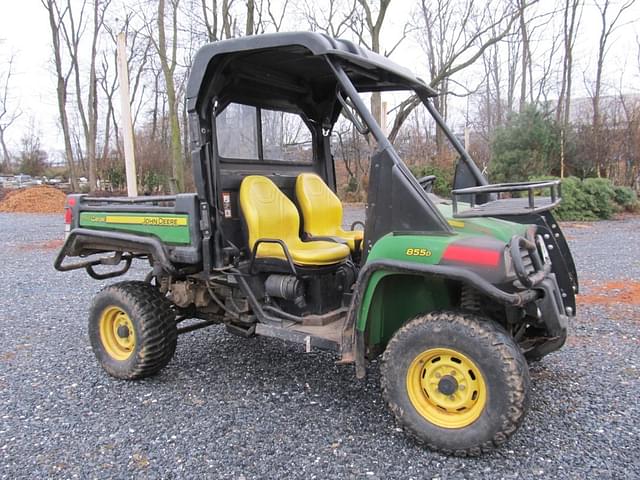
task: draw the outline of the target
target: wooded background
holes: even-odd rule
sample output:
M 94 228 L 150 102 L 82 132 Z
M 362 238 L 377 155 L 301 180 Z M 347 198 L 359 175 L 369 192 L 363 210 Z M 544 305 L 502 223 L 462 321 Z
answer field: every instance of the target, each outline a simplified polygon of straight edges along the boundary
M 616 31 L 631 22 L 635 0 L 564 0 L 560 2 L 515 0 L 416 0 L 408 18 L 399 20 L 393 9 L 401 0 L 159 0 L 119 3 L 114 0 L 39 0 L 38 7 L 47 11 L 52 51 L 52 78 L 45 80 L 55 83 L 60 127 L 64 141 L 64 167 L 52 170 L 47 153 L 41 148 L 35 115 L 13 149 L 6 141 L 21 115 L 30 115 L 10 100 L 15 83 L 14 58 L 10 54 L 0 61 L 0 171 L 67 176 L 74 190 L 79 190 L 78 177 L 87 176 L 89 191 L 105 185 L 121 190 L 125 183 L 115 51 L 118 32 L 126 33 L 138 179 L 143 192 L 191 190 L 184 91 L 191 61 L 200 45 L 225 39 L 276 31 L 310 30 L 352 40 L 376 52 L 394 58 L 410 39 L 415 47 L 415 66 L 426 65 L 428 71 L 419 72 L 439 94 L 433 102 L 466 143 L 472 155 L 493 181 L 518 180 L 544 175 L 610 178 L 614 183 L 638 189 L 640 180 L 640 99 L 621 79 L 640 74 L 640 41 L 616 45 Z M 445 190 L 450 183 L 455 156 L 414 96 L 376 95 L 368 96 L 374 116 L 381 120 L 383 110 L 388 110 L 386 130 L 403 159 L 419 174 L 436 173 L 439 177 L 438 189 Z M 349 122 L 341 121 L 333 131 L 333 145 L 338 164 L 340 194 L 349 200 L 363 200 L 366 189 L 370 140 L 359 135 Z M 619 78 L 605 78 L 607 62 L 614 48 L 633 49 L 637 61 L 619 67 Z M 598 36 L 597 48 L 580 61 L 591 68 L 576 70 L 575 45 L 580 35 Z M 583 20 L 586 9 L 597 13 L 597 31 Z M 575 97 L 576 84 L 589 94 Z

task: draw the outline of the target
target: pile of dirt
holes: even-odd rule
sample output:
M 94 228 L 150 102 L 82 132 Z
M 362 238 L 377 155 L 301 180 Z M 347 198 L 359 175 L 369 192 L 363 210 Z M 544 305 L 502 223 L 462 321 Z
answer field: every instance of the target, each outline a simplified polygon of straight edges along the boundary
M 640 281 L 630 280 L 609 281 L 597 287 L 589 288 L 589 293 L 579 295 L 578 298 L 579 303 L 586 304 L 602 304 L 606 305 L 619 304 L 623 304 L 640 305 Z M 590 293 L 596 290 L 596 292 Z
M 43 242 L 22 244 L 17 246 L 17 249 L 21 251 L 46 250 L 56 250 L 61 248 L 64 243 L 64 239 L 56 239 Z
M 62 213 L 64 209 L 66 195 L 62 191 L 50 186 L 36 186 L 34 187 L 11 191 L 7 193 L 0 203 L 0 212 L 25 213 Z

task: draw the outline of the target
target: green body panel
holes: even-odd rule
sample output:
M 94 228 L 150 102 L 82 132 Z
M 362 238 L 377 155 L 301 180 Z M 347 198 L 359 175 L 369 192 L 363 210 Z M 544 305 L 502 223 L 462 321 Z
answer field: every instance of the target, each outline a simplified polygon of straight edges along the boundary
M 367 331 L 367 344 L 384 346 L 395 332 L 399 328 L 408 320 L 421 313 L 450 308 L 453 302 L 452 287 L 447 280 L 416 274 L 394 273 L 383 271 L 376 271 L 371 277 L 360 306 L 356 329 L 363 332 Z M 375 243 L 367 258 L 367 262 L 389 259 L 420 264 L 438 264 L 447 246 L 452 243 L 464 238 L 475 237 L 489 237 L 497 239 L 507 244 L 514 235 L 524 235 L 529 226 L 492 218 L 475 218 L 460 220 L 452 218 L 451 206 L 441 204 L 439 207 L 455 231 L 454 235 L 387 234 Z
M 372 275 L 365 297 L 366 308 L 359 318 L 358 329 L 364 332 L 368 325 L 367 344 L 384 346 L 395 332 L 408 320 L 420 314 L 431 311 L 445 309 L 451 306 L 451 290 L 444 279 L 417 275 L 391 273 L 383 271 L 378 271 Z
M 449 294 L 442 279 L 429 278 L 422 275 L 411 275 L 378 271 L 371 276 L 360 306 L 357 327 L 362 332 L 369 326 L 369 344 L 385 344 L 391 336 L 406 320 L 424 312 L 445 308 L 450 305 Z M 377 241 L 368 256 L 367 262 L 378 260 L 395 260 L 420 264 L 435 264 L 439 263 L 445 249 L 454 240 L 460 238 L 460 235 L 400 235 L 388 234 Z
M 438 208 L 445 218 L 448 220 L 449 224 L 456 232 L 471 235 L 479 235 L 486 236 L 498 239 L 506 243 L 511 239 L 513 235 L 524 235 L 528 226 L 495 218 L 485 217 L 480 217 L 460 219 L 453 218 L 453 214 L 451 205 L 445 204 L 437 204 Z M 462 212 L 466 204 L 459 204 Z
M 111 212 L 80 212 L 79 227 L 101 230 L 109 230 L 122 231 L 145 235 L 151 235 L 155 236 L 164 243 L 178 245 L 187 245 L 191 243 L 189 224 L 189 216 L 182 214 L 166 214 Z

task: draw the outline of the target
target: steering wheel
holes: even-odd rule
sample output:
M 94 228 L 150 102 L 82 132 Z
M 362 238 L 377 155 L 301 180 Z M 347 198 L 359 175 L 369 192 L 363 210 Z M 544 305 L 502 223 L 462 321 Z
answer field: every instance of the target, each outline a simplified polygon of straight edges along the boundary
M 434 183 L 437 177 L 434 175 L 428 175 L 423 177 L 422 177 L 417 180 L 418 182 L 425 191 L 429 193 L 432 192 L 433 186 Z

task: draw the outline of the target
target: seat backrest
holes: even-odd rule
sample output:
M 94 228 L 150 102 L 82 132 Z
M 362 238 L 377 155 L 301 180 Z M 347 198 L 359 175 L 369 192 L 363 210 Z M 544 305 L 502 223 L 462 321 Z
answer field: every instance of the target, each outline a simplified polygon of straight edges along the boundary
M 296 197 L 301 209 L 304 221 L 304 232 L 317 236 L 326 235 L 333 235 L 336 228 L 340 228 L 342 224 L 343 214 L 342 204 L 335 194 L 318 175 L 310 173 L 299 174 L 296 180 Z
M 298 210 L 293 203 L 268 177 L 252 175 L 244 178 L 240 187 L 240 205 L 247 227 L 249 235 L 249 248 L 252 249 L 256 241 L 261 238 L 282 239 L 286 244 L 288 239 L 299 239 L 299 226 L 300 222 Z

